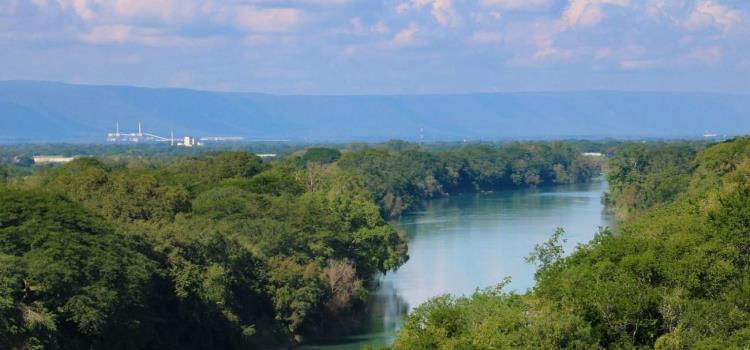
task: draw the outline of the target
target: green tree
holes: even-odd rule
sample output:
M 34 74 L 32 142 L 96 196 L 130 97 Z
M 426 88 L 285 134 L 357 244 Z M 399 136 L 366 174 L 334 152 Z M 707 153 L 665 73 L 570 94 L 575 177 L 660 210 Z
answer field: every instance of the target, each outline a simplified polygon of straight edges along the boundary
M 341 152 L 337 149 L 332 148 L 316 147 L 308 148 L 300 159 L 302 163 L 306 165 L 310 163 L 327 164 L 332 163 L 338 160 L 341 156 Z
M 249 178 L 261 172 L 264 168 L 261 157 L 245 152 L 221 152 L 213 158 L 212 166 L 214 169 L 215 179 L 240 178 Z
M 0 274 L 1 312 L 5 315 L 0 332 L 0 340 L 4 348 L 47 347 L 109 347 L 127 345 L 144 348 L 149 340 L 149 328 L 155 318 L 147 306 L 150 282 L 153 277 L 154 264 L 138 251 L 138 243 L 127 236 L 117 234 L 101 219 L 88 213 L 78 205 L 61 197 L 40 192 L 5 189 L 0 192 L 0 258 L 3 262 Z M 147 337 L 126 337 L 139 334 Z

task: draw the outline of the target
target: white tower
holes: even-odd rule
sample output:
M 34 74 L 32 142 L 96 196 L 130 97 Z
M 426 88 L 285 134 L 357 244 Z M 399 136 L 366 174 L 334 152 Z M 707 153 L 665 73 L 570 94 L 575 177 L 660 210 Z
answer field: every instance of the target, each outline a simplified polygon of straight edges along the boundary
M 142 126 L 140 122 L 138 124 L 138 136 L 142 136 Z

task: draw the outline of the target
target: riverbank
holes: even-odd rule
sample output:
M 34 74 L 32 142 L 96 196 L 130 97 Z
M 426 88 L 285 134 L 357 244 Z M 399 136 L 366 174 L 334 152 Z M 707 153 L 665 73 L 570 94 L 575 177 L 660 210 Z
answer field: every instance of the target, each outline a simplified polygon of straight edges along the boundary
M 590 242 L 577 248 L 569 257 L 560 254 L 562 242 L 556 235 L 534 250 L 538 269 L 535 275 L 536 284 L 532 292 L 521 295 L 490 289 L 464 297 L 442 297 L 421 305 L 408 316 L 392 348 L 398 350 L 458 348 L 495 349 L 645 348 L 654 349 L 741 349 L 750 344 L 750 259 L 748 255 L 750 244 L 750 182 L 750 138 L 739 138 L 710 146 L 695 153 L 673 144 L 649 146 L 634 145 L 613 157 L 613 173 L 610 178 L 616 204 L 633 212 L 615 230 L 603 230 Z M 684 159 L 675 156 L 684 153 Z
M 407 312 L 430 298 L 447 293 L 456 295 L 471 294 L 475 289 L 494 285 L 507 276 L 514 277 L 509 288 L 522 292 L 533 286 L 534 266 L 525 263 L 523 258 L 529 254 L 535 245 L 547 239 L 557 227 L 566 228 L 568 241 L 565 247 L 571 251 L 576 244 L 589 242 L 599 227 L 608 225 L 610 217 L 600 200 L 608 185 L 601 177 L 592 182 L 581 184 L 547 186 L 535 188 L 497 191 L 492 193 L 477 193 L 427 200 L 420 209 L 410 211 L 391 223 L 406 233 L 411 257 L 397 272 L 389 272 L 380 279 L 380 285 L 369 301 L 369 312 L 365 315 L 367 328 L 360 334 L 301 347 L 307 350 L 339 350 L 360 349 L 364 346 L 389 346 L 398 330 L 402 327 L 403 318 Z

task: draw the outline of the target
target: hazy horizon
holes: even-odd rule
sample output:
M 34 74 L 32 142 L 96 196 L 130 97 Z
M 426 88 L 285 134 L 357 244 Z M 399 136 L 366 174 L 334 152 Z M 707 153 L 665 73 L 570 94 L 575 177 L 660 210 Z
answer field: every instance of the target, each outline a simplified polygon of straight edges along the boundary
M 273 139 L 323 141 L 343 141 L 400 139 L 417 140 L 422 133 L 427 141 L 577 138 L 657 138 L 698 137 L 709 131 L 725 136 L 750 132 L 750 100 L 742 95 L 710 93 L 596 91 L 420 95 L 279 95 L 217 92 L 177 89 L 155 89 L 121 86 L 98 86 L 16 81 L 0 83 L 0 140 L 103 141 L 107 132 L 113 132 L 117 121 L 124 128 L 134 128 L 141 121 L 150 132 L 168 136 L 171 130 L 182 136 L 240 136 L 249 139 Z
M 508 90 L 486 91 L 446 92 L 422 93 L 394 93 L 372 94 L 365 93 L 339 94 L 335 93 L 325 94 L 292 94 L 276 93 L 261 91 L 230 90 L 210 89 L 185 87 L 129 85 L 117 84 L 97 84 L 81 83 L 47 80 L 23 79 L 9 79 L 5 80 L 0 80 L 0 83 L 12 83 L 16 82 L 25 83 L 42 83 L 67 85 L 89 87 L 101 87 L 132 88 L 156 90 L 181 90 L 212 93 L 227 93 L 264 95 L 284 97 L 304 96 L 313 97 L 340 97 L 377 96 L 381 97 L 398 96 L 434 96 L 457 95 L 481 95 L 504 94 L 565 93 L 580 93 L 595 92 L 608 93 L 606 92 L 616 93 L 620 92 L 627 93 L 647 93 L 704 94 L 723 95 L 750 96 L 750 92 L 743 93 L 741 92 L 737 93 L 705 90 L 665 90 L 629 89 L 581 89 L 559 90 Z

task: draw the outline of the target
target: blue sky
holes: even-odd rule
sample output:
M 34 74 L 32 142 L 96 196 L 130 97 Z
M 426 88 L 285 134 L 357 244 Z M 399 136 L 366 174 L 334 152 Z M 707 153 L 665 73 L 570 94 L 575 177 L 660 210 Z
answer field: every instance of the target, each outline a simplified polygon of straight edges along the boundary
M 750 0 L 309 0 L 0 0 L 0 80 L 19 79 L 49 80 L 78 83 L 130 85 L 296 94 L 356 94 L 443 93 L 596 89 L 710 91 L 750 94 Z

